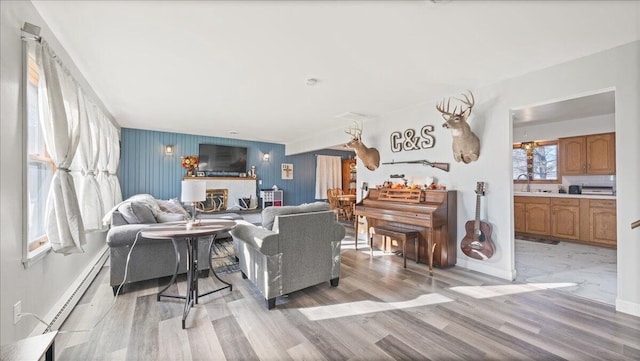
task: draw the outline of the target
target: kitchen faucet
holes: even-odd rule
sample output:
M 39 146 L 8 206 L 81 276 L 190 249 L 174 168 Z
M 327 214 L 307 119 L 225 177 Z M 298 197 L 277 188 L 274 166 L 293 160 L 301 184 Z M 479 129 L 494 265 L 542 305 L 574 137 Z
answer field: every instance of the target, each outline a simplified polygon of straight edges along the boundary
M 520 180 L 521 176 L 525 176 L 527 181 L 527 183 L 526 192 L 530 192 L 530 179 L 528 174 L 524 173 L 519 175 L 518 175 L 516 180 Z

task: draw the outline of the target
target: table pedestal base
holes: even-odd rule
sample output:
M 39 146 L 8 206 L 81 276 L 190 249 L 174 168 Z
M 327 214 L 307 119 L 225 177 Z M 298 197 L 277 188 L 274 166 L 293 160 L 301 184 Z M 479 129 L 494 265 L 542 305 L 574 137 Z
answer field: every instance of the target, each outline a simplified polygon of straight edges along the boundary
M 209 242 L 208 257 L 209 268 L 215 278 L 226 285 L 217 289 L 200 294 L 198 283 L 198 237 L 189 237 L 185 238 L 187 243 L 187 292 L 186 296 L 163 294 L 172 284 L 176 283 L 177 275 L 179 270 L 180 260 L 180 256 L 178 249 L 176 238 L 171 238 L 176 256 L 176 269 L 170 281 L 157 295 L 157 301 L 161 301 L 161 297 L 184 299 L 185 301 L 182 320 L 182 329 L 186 328 L 186 319 L 191 308 L 198 303 L 199 298 L 227 289 L 232 290 L 232 285 L 229 283 L 220 279 L 212 265 L 211 261 L 212 255 L 212 249 L 217 235 L 214 234 Z

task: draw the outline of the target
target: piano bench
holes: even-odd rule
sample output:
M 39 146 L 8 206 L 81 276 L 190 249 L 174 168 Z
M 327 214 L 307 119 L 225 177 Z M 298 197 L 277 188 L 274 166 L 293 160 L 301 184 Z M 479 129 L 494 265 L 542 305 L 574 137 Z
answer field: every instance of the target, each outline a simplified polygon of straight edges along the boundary
M 419 263 L 419 232 L 416 230 L 400 226 L 389 224 L 385 225 L 380 225 L 371 227 L 370 232 L 370 251 L 372 255 L 373 245 L 373 236 L 378 235 L 392 239 L 402 241 L 403 265 L 406 269 L 406 242 L 413 240 L 415 249 L 416 263 Z

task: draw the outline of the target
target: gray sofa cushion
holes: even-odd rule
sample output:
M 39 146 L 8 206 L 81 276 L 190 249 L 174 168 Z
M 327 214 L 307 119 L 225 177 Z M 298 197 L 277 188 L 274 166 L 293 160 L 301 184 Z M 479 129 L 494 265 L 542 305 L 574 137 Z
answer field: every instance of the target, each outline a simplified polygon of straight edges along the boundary
M 265 208 L 262 212 L 262 226 L 268 230 L 272 230 L 275 218 L 280 215 L 284 215 L 302 213 L 317 212 L 330 210 L 329 204 L 324 202 L 315 202 L 313 203 L 305 204 L 297 206 L 269 207 Z
M 185 215 L 181 213 L 171 213 L 159 212 L 156 218 L 158 223 L 181 221 L 185 220 Z
M 129 224 L 140 224 L 157 223 L 157 222 L 152 210 L 145 203 L 137 202 L 125 202 L 118 207 L 118 211 L 126 221 Z
M 244 218 L 243 217 L 235 213 L 198 213 L 198 219 L 204 219 L 202 220 L 211 219 L 216 219 L 235 220 L 241 220 Z

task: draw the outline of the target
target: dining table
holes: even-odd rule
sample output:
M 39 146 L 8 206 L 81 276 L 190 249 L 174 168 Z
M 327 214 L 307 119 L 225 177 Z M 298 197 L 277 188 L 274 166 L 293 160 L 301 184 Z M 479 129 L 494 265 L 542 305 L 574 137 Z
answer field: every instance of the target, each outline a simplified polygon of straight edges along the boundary
M 335 197 L 340 204 L 340 206 L 345 212 L 347 219 L 352 220 L 354 214 L 353 207 L 356 201 L 356 195 L 352 194 L 342 194 L 340 195 L 336 195 Z

